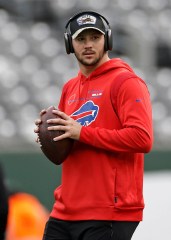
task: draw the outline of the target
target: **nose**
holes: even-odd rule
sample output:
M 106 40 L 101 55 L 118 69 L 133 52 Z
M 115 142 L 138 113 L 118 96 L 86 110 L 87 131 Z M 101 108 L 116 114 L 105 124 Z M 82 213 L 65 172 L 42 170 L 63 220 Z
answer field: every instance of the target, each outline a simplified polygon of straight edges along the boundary
M 84 45 L 85 43 L 85 48 L 91 48 L 92 46 L 92 41 L 90 39 L 86 39 Z

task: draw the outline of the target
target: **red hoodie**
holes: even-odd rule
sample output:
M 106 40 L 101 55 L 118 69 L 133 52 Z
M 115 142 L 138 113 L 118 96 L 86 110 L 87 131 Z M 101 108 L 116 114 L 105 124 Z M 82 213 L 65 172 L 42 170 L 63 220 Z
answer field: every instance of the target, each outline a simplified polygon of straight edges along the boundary
M 62 165 L 62 184 L 54 191 L 55 199 L 55 203 L 50 216 L 60 219 L 69 220 L 98 220 L 141 221 L 144 206 L 143 189 L 144 153 L 151 151 L 153 138 L 152 133 L 152 117 L 149 93 L 145 83 L 140 78 L 136 76 L 132 69 L 120 59 L 113 59 L 105 63 L 99 67 L 87 78 L 80 73 L 74 78 L 67 82 L 64 86 L 59 106 L 59 109 L 65 112 L 77 121 L 83 126 L 81 132 L 80 141 L 76 141 L 71 153 Z M 121 82 L 122 76 L 125 72 L 132 75 Z

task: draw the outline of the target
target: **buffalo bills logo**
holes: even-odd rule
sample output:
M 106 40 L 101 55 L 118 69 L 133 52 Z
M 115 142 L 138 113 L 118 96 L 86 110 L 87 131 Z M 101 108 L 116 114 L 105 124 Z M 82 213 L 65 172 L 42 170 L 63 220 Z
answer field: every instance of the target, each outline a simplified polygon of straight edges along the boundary
M 72 114 L 71 117 L 81 124 L 82 126 L 86 126 L 90 125 L 93 121 L 95 121 L 96 118 L 98 114 L 99 108 L 97 105 L 95 105 L 93 101 L 87 101 L 86 103 L 82 105 L 79 109 Z
M 88 14 L 84 15 L 78 18 L 77 21 L 78 25 L 80 26 L 86 24 L 95 24 L 96 22 L 96 17 L 95 17 L 91 15 L 86 15 Z

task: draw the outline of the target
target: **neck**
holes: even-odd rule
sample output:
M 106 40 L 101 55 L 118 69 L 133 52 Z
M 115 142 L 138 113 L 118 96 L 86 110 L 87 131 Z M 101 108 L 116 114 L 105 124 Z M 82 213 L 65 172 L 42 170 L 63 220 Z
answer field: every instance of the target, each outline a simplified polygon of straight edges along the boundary
M 100 61 L 96 64 L 88 66 L 87 65 L 83 65 L 83 64 L 79 62 L 80 71 L 81 71 L 84 76 L 88 77 L 93 71 L 104 63 L 110 60 L 110 57 L 109 59 L 107 52 Z

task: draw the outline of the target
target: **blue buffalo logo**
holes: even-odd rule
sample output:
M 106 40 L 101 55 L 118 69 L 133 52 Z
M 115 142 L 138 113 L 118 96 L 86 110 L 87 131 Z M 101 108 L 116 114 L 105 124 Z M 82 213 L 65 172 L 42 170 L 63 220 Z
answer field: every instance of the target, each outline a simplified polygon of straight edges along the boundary
M 93 101 L 87 101 L 86 103 L 81 106 L 78 110 L 74 112 L 71 116 L 73 118 L 83 126 L 87 126 L 91 124 L 96 118 L 98 114 L 99 108 L 97 105 L 95 105 Z

